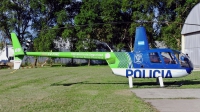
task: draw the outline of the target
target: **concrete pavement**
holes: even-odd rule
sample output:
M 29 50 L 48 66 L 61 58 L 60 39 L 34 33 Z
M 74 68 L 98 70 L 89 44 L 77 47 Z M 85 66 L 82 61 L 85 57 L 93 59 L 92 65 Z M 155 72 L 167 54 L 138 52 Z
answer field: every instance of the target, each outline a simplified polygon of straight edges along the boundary
M 158 88 L 154 88 L 152 89 L 132 89 L 131 91 L 141 98 L 144 99 L 145 102 L 149 102 L 151 104 L 161 112 L 198 112 L 198 111 L 200 112 L 200 89 L 176 89 Z

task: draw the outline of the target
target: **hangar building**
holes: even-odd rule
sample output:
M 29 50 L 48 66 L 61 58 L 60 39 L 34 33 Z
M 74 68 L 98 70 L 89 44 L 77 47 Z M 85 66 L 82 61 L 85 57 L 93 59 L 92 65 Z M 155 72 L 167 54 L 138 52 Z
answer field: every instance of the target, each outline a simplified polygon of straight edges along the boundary
M 195 68 L 200 68 L 200 3 L 199 3 L 194 7 L 193 8 L 186 19 L 185 24 L 184 24 L 181 32 L 182 36 L 181 49 L 183 53 L 187 53 L 189 56 L 191 60 L 192 61 Z

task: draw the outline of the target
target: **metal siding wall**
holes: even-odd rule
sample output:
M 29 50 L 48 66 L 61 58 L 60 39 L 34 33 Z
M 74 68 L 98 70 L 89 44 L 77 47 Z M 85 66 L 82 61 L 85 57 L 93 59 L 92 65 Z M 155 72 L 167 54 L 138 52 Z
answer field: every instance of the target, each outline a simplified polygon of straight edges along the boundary
M 196 4 L 198 5 L 195 5 L 188 15 L 185 21 L 185 23 L 200 24 L 200 12 L 199 14 L 200 8 L 200 3 Z M 200 31 L 200 26 L 198 25 L 194 25 L 184 24 L 182 29 L 181 34 L 186 34 L 194 32 Z
M 188 53 L 189 56 L 194 65 L 194 67 L 200 67 L 200 58 L 199 60 L 200 54 L 200 35 L 199 33 L 197 34 L 189 35 L 185 36 L 185 53 Z

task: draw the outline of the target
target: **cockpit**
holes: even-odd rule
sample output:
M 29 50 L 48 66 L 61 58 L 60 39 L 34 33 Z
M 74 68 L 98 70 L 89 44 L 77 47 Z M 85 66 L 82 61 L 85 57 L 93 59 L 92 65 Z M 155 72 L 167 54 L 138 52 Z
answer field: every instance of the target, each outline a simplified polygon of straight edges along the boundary
M 167 64 L 177 64 L 177 62 L 175 58 L 174 57 L 171 52 L 167 51 L 169 52 L 165 51 L 161 51 L 163 52 L 153 52 L 149 53 L 151 63 L 162 63 L 162 59 L 164 63 Z M 160 53 L 161 56 L 159 56 Z
M 180 52 L 180 51 L 173 50 L 169 49 L 164 49 L 162 50 L 157 51 L 153 50 L 155 51 L 152 50 L 151 52 L 149 52 L 150 63 L 154 65 L 155 66 L 163 63 L 167 65 L 166 66 L 173 68 L 179 68 L 179 67 L 188 69 L 193 70 L 193 65 L 188 55 L 185 54 Z
M 173 50 L 173 51 L 181 66 L 182 67 L 188 68 L 192 68 L 193 70 L 193 65 L 191 61 L 189 56 L 185 54 L 175 50 Z

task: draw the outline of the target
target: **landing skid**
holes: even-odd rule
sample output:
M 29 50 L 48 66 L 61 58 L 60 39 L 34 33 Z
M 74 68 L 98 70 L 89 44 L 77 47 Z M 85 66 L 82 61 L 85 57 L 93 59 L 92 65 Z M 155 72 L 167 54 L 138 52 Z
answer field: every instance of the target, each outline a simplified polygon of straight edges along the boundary
M 159 80 L 160 87 L 164 87 L 163 79 L 160 75 L 159 77 L 157 77 L 158 82 Z
M 130 76 L 128 77 L 129 81 L 129 88 L 133 88 L 133 85 L 132 76 Z
M 156 78 L 158 84 L 159 81 L 160 87 L 164 87 L 163 78 L 160 76 Z M 129 83 L 129 88 L 133 88 L 133 85 L 132 76 L 130 76 L 128 77 Z

